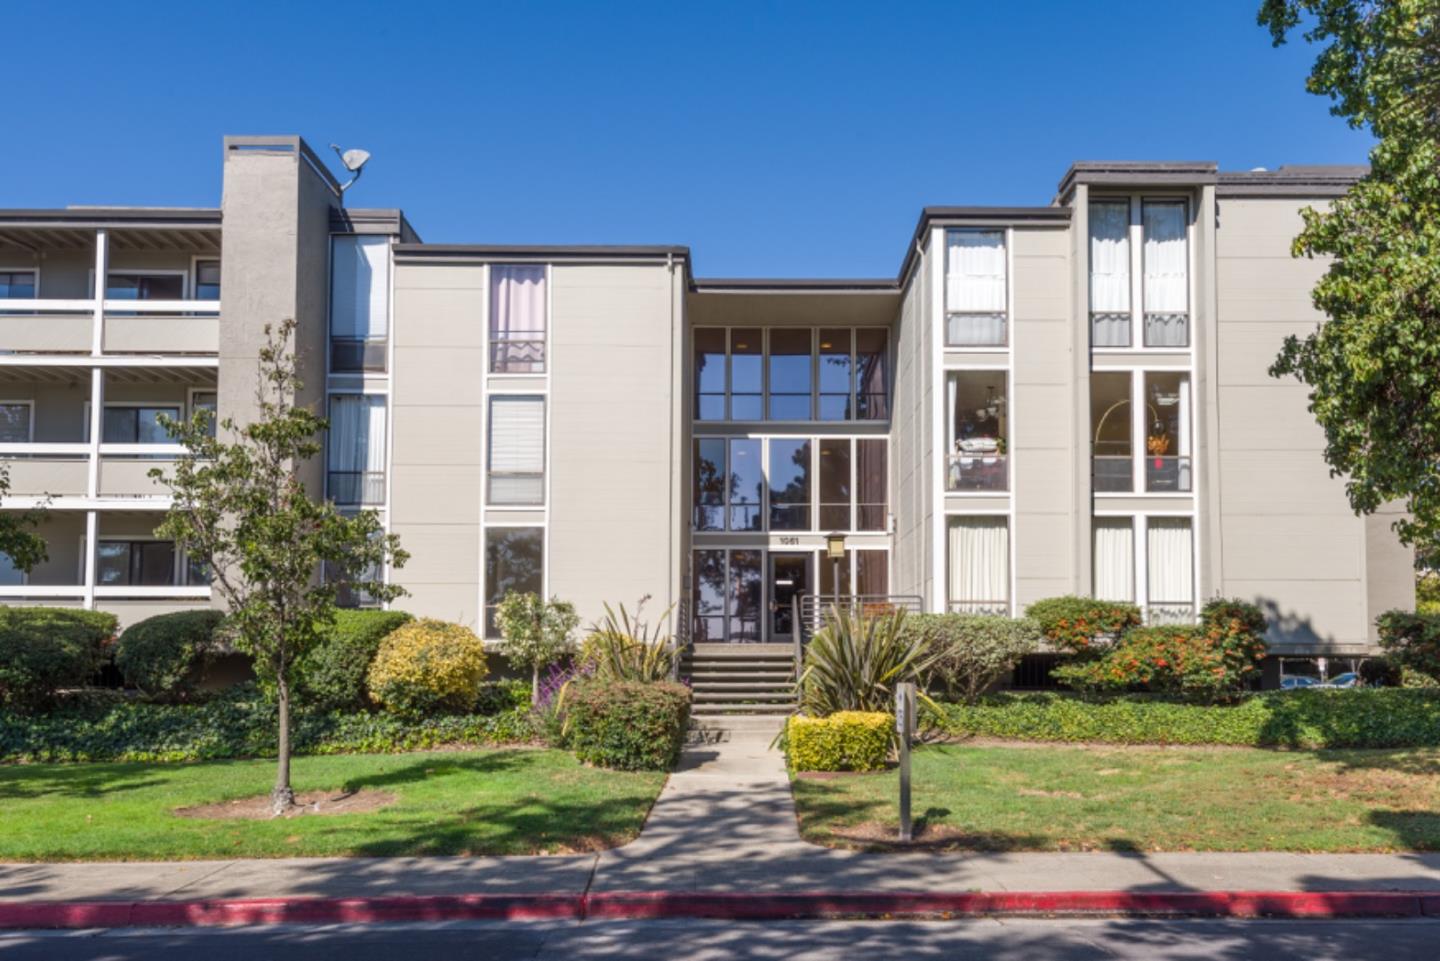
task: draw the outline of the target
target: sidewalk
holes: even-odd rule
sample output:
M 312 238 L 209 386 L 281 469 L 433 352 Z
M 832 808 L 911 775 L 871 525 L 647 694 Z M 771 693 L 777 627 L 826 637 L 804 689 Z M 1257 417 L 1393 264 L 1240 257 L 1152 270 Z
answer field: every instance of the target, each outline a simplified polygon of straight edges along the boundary
M 724 741 L 688 747 L 635 842 L 600 855 L 492 858 L 293 859 L 140 863 L 0 864 L 0 902 L 71 901 L 182 901 L 267 898 L 362 898 L 548 895 L 571 899 L 676 896 L 693 905 L 714 894 L 714 902 L 733 903 L 739 895 L 824 894 L 848 897 L 871 893 L 1123 892 L 1135 896 L 1207 892 L 1440 892 L 1440 854 L 1372 855 L 1201 853 L 1137 854 L 1104 853 L 874 854 L 828 850 L 800 840 L 783 761 L 765 732 L 735 732 Z

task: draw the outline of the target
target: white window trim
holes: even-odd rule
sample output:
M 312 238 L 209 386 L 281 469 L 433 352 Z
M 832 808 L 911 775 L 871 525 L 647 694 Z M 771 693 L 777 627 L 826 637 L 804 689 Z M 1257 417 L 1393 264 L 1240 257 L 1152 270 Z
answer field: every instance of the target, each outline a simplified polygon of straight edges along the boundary
M 484 507 L 490 510 L 543 511 L 548 507 L 549 499 L 550 451 L 550 405 L 547 393 L 531 391 L 498 390 L 486 393 L 484 418 L 486 422 L 484 453 L 485 470 L 484 485 Z M 519 504 L 496 503 L 491 500 L 491 493 L 493 435 L 491 431 L 491 410 L 495 399 L 538 399 L 542 405 L 541 472 L 541 501 Z
M 938 261 L 939 284 L 940 330 L 936 339 L 943 353 L 962 353 L 1011 355 L 1014 339 L 1014 281 L 1013 245 L 1014 227 L 940 227 L 940 241 Z M 1005 328 L 1005 343 L 1001 345 L 950 345 L 948 338 L 948 321 L 952 313 L 948 308 L 949 273 L 948 268 L 949 235 L 953 233 L 1000 233 L 1005 249 L 1006 279 L 1006 301 L 1002 311 Z M 957 315 L 988 315 L 995 312 L 977 311 L 956 311 Z
M 1196 321 L 1194 313 L 1196 285 L 1195 217 L 1196 205 L 1193 197 L 1186 193 L 1171 193 L 1134 192 L 1120 194 L 1106 193 L 1089 196 L 1087 203 L 1128 201 L 1130 209 L 1129 233 L 1131 342 L 1128 346 L 1089 347 L 1093 355 L 1124 355 L 1139 352 L 1149 355 L 1193 356 L 1196 342 Z M 1185 206 L 1186 226 L 1188 347 L 1148 347 L 1144 345 L 1143 207 L 1146 202 L 1172 203 L 1181 201 Z M 1087 308 L 1085 318 L 1088 342 L 1092 340 L 1091 313 L 1088 309 L 1089 262 L 1087 237 L 1086 279 L 1087 285 Z

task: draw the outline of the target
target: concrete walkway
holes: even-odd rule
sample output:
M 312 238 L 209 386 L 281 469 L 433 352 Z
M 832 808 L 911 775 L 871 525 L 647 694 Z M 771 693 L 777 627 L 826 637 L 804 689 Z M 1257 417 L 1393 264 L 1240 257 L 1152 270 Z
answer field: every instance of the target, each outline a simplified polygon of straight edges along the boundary
M 899 891 L 920 892 L 1105 890 L 1106 892 L 1440 890 L 1440 854 L 1408 855 L 1025 853 L 987 854 L 867 854 L 824 849 L 801 841 L 782 758 L 769 748 L 773 731 L 740 731 L 723 740 L 690 746 L 663 790 L 638 840 L 600 855 L 493 858 L 372 858 L 58 864 L 0 864 L 0 901 L 197 899 L 302 896 L 354 897 L 396 895 L 641 892 L 815 892 Z

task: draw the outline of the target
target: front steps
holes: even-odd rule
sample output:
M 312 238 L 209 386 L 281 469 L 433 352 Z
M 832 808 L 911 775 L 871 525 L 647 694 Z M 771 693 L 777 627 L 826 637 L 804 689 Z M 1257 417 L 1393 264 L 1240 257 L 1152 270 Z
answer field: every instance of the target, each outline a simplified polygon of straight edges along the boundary
M 690 679 L 693 693 L 692 717 L 698 721 L 730 721 L 744 717 L 762 718 L 768 724 L 792 713 L 795 707 L 793 646 L 786 644 L 725 644 L 707 643 L 693 645 L 686 653 L 681 665 L 683 674 Z M 726 729 L 736 729 L 732 724 L 726 723 Z

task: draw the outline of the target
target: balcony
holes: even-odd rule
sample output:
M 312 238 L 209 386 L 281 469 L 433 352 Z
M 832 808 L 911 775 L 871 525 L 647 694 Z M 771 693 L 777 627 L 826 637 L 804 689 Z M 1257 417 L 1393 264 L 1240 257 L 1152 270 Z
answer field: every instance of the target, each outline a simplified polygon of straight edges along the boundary
M 104 353 L 123 354 L 214 354 L 218 352 L 220 303 L 216 300 L 151 300 L 105 299 L 101 343 Z M 94 300 L 10 299 L 0 301 L 0 341 L 8 353 L 90 354 L 94 345 Z
M 0 299 L 0 343 L 5 353 L 90 353 L 93 345 L 94 327 L 94 301 L 89 300 Z
M 1006 492 L 1008 488 L 1008 468 L 1006 455 L 1000 453 L 962 452 L 949 455 L 946 477 L 946 489 L 950 492 Z
M 9 469 L 10 495 L 33 496 L 53 495 L 60 496 L 84 496 L 88 489 L 88 445 L 81 443 L 8 443 L 0 445 L 0 461 Z

